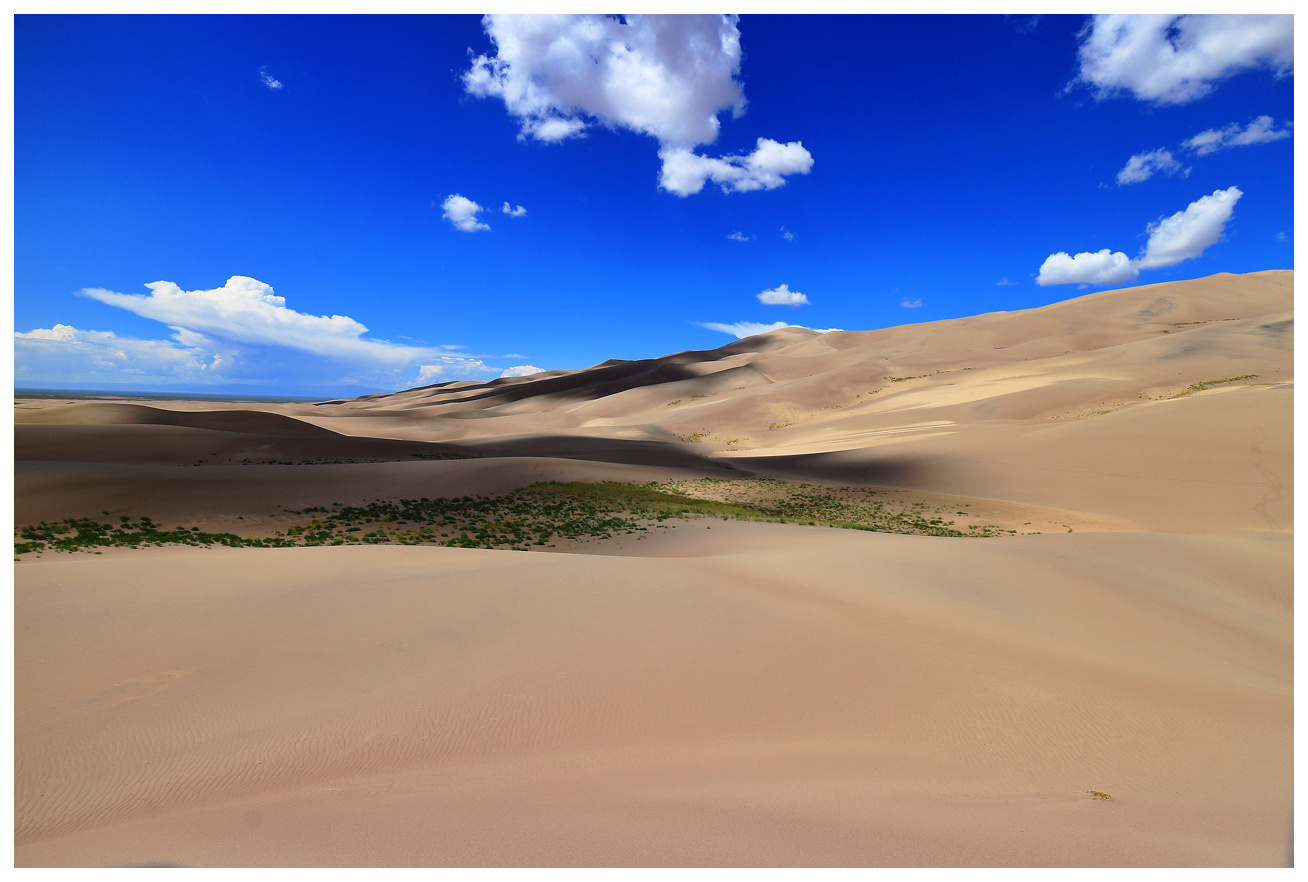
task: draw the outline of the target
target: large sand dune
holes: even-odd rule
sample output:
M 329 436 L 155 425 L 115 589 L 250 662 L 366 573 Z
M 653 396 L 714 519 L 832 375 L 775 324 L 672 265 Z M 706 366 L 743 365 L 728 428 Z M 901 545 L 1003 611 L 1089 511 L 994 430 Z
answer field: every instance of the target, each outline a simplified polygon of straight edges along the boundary
M 961 510 L 1029 535 L 960 539 L 715 520 L 531 553 L 442 547 L 164 548 L 24 556 L 15 569 L 15 861 L 20 865 L 823 865 L 919 866 L 1278 865 L 1286 861 L 1292 805 L 1292 271 L 1267 271 L 1097 293 L 1038 309 L 865 332 L 778 331 L 711 350 L 482 383 L 464 382 L 318 404 L 16 400 L 16 522 L 130 517 L 246 534 L 283 527 L 291 509 L 371 500 L 503 493 L 534 482 L 765 477 L 885 491 Z

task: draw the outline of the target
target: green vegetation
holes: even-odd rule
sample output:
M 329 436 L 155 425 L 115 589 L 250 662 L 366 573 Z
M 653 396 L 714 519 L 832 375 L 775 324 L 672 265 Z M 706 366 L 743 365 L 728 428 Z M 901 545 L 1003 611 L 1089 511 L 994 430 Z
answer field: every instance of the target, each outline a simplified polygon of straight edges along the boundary
M 767 428 L 770 430 L 778 430 L 792 425 L 792 423 L 788 421 L 784 422 L 774 422 L 769 424 Z
M 1182 397 L 1193 392 L 1204 391 L 1225 384 L 1247 380 L 1256 379 L 1258 375 L 1250 374 L 1221 379 L 1210 380 L 1191 384 L 1187 389 L 1173 395 L 1163 396 L 1158 400 L 1168 400 Z
M 919 376 L 899 377 L 888 376 L 886 379 L 891 382 L 901 382 L 914 379 L 924 378 L 928 375 L 917 375 Z
M 676 437 L 683 442 L 692 443 L 699 443 L 703 438 L 708 437 L 708 432 L 697 432 L 692 434 L 682 435 L 678 434 Z
M 247 547 L 282 547 L 358 544 L 429 544 L 455 547 L 521 550 L 554 546 L 554 540 L 600 539 L 646 531 L 671 518 L 718 518 L 805 524 L 894 533 L 958 537 L 1012 535 L 1015 531 L 977 524 L 961 529 L 922 502 L 896 502 L 895 491 L 824 487 L 765 479 L 730 481 L 704 479 L 635 485 L 616 483 L 538 483 L 501 496 L 383 500 L 360 505 L 335 504 L 283 511 L 300 521 L 262 536 L 203 531 L 194 525 L 166 528 L 146 516 L 134 521 L 124 514 L 116 525 L 79 517 L 17 529 L 14 548 L 17 555 L 49 551 L 72 552 L 97 548 L 177 545 Z
M 1015 535 L 1016 531 L 980 524 L 959 528 L 954 520 L 947 520 L 939 515 L 951 513 L 946 507 L 933 508 L 922 502 L 904 502 L 902 492 L 861 488 L 831 487 L 761 478 L 734 481 L 707 479 L 665 482 L 646 486 L 661 492 L 679 496 L 686 511 L 708 516 L 814 525 L 892 533 L 957 537 Z
M 1192 392 L 1201 391 L 1221 385 L 1234 382 L 1251 379 L 1255 379 L 1258 375 L 1251 374 L 1222 379 L 1206 381 L 1192 384 L 1188 387 L 1187 392 Z

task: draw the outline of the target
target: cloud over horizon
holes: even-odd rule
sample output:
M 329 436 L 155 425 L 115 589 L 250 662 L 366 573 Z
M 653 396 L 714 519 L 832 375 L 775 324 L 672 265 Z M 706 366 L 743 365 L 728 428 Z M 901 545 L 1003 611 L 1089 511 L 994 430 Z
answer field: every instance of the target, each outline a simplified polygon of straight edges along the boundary
M 1181 211 L 1150 223 L 1146 228 L 1149 237 L 1141 254 L 1133 260 L 1123 252 L 1112 252 L 1106 248 L 1096 252 L 1082 252 L 1073 256 L 1065 252 L 1052 253 L 1041 266 L 1036 281 L 1041 286 L 1068 284 L 1109 285 L 1133 281 L 1142 270 L 1172 266 L 1201 255 L 1206 249 L 1220 240 L 1226 224 L 1232 216 L 1235 203 L 1244 195 L 1237 187 L 1233 186 L 1200 198 Z
M 699 327 L 735 336 L 739 339 L 770 332 L 789 327 L 811 330 L 821 334 L 844 330 L 839 328 L 813 329 L 806 326 L 780 321 L 769 324 L 749 321 L 741 321 L 733 323 L 703 322 L 693 322 Z
M 1268 69 L 1278 78 L 1293 74 L 1293 16 L 1289 14 L 1249 15 L 1237 14 L 1203 15 L 1139 14 L 1094 15 L 1078 36 L 1080 72 L 1070 85 L 1085 83 L 1100 100 L 1126 91 L 1141 100 L 1159 105 L 1188 103 L 1209 94 L 1220 81 L 1245 70 Z
M 500 374 L 500 378 L 521 377 L 529 376 L 539 373 L 543 373 L 544 369 L 530 365 L 518 365 L 506 369 Z
M 494 55 L 478 54 L 461 77 L 468 95 L 500 99 L 519 124 L 519 139 L 556 142 L 582 136 L 595 124 L 644 134 L 657 139 L 662 167 L 658 186 L 682 197 L 699 192 L 710 179 L 727 192 L 772 189 L 782 185 L 786 174 L 807 173 L 814 160 L 798 141 L 784 144 L 761 137 L 752 154 L 715 158 L 694 154 L 693 147 L 716 142 L 720 129 L 719 114 L 729 111 L 733 118 L 743 115 L 747 103 L 737 78 L 743 54 L 735 15 L 630 15 L 619 18 L 596 15 L 491 15 L 483 17 L 483 28 L 494 45 Z
M 65 324 L 55 324 L 52 328 L 14 334 L 15 364 L 15 381 L 32 378 L 45 383 L 51 377 L 65 377 L 69 383 L 116 384 L 126 378 L 135 383 L 213 382 L 224 366 L 223 357 L 200 348 L 183 346 L 172 340 L 146 340 L 119 336 L 111 332 L 80 330 Z
M 249 277 L 233 276 L 221 288 L 186 292 L 170 281 L 148 283 L 149 295 L 131 295 L 95 288 L 79 290 L 76 294 L 162 323 L 172 330 L 172 340 L 142 340 L 60 324 L 15 335 L 16 376 L 34 375 L 39 365 L 49 377 L 61 377 L 60 382 L 104 382 L 120 385 L 127 382 L 176 383 L 252 382 L 259 374 L 285 380 L 298 370 L 300 382 L 315 385 L 344 382 L 396 389 L 439 375 L 447 379 L 491 378 L 499 371 L 474 356 L 453 352 L 458 347 L 405 345 L 364 337 L 369 328 L 346 315 L 315 316 L 291 310 L 270 286 Z M 290 352 L 312 356 L 323 361 L 289 359 Z

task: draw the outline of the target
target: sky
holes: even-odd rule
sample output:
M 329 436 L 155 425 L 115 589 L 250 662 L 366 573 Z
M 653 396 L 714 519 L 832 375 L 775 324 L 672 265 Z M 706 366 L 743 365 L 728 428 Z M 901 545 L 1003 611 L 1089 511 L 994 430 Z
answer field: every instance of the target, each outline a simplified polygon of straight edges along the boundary
M 29 389 L 91 389 L 339 397 L 709 349 L 779 326 L 865 330 L 1044 305 L 1100 290 L 1293 266 L 1293 35 L 1291 15 L 1089 16 L 69 16 L 17 15 L 14 21 L 14 385 Z

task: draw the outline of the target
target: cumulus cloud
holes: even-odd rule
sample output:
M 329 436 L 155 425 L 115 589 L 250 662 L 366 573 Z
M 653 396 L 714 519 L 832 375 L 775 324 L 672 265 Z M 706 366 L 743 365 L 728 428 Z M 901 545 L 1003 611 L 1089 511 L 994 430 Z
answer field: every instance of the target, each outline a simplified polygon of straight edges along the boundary
M 1137 258 L 1131 259 L 1123 252 L 1111 252 L 1106 248 L 1094 253 L 1084 252 L 1072 256 L 1065 252 L 1051 254 L 1041 266 L 1036 282 L 1042 286 L 1067 284 L 1111 285 L 1133 281 L 1142 270 L 1172 266 L 1197 257 L 1219 240 L 1238 200 L 1244 194 L 1234 186 L 1198 199 L 1182 211 L 1149 224 L 1146 229 L 1149 234 L 1144 250 Z
M 249 277 L 234 276 L 222 288 L 206 291 L 184 291 L 171 282 L 151 282 L 149 295 L 128 295 L 100 289 L 85 289 L 76 293 L 160 322 L 172 328 L 172 340 L 150 340 L 122 337 L 106 331 L 82 330 L 62 324 L 15 335 L 15 376 L 34 384 L 129 386 L 186 383 L 241 383 L 309 387 L 353 385 L 395 389 L 418 384 L 438 375 L 444 379 L 490 379 L 502 369 L 485 364 L 479 357 L 452 352 L 459 347 L 402 345 L 363 337 L 368 328 L 348 316 L 312 316 L 288 308 L 269 286 Z
M 260 68 L 259 75 L 263 85 L 272 90 L 280 90 L 284 87 L 281 82 L 270 75 L 266 72 L 266 68 Z
M 813 157 L 798 141 L 784 144 L 765 138 L 758 138 L 755 151 L 745 155 L 733 155 L 717 158 L 702 156 L 687 148 L 663 148 L 659 153 L 662 164 L 660 175 L 660 187 L 682 197 L 698 193 L 710 179 L 725 192 L 741 192 L 762 189 L 772 189 L 785 185 L 785 175 L 808 173 L 813 164 Z
M 1188 175 L 1190 170 L 1181 163 L 1166 149 L 1159 149 L 1153 151 L 1134 155 L 1129 159 L 1125 167 L 1118 172 L 1116 180 L 1119 186 L 1145 181 L 1156 173 Z
M 794 234 L 788 230 L 784 225 L 780 229 L 783 238 L 784 238 L 788 241 L 793 241 L 794 237 Z
M 1219 190 L 1192 203 L 1184 210 L 1150 224 L 1147 229 L 1150 234 L 1143 253 L 1135 262 L 1140 270 L 1176 265 L 1185 260 L 1195 258 L 1221 238 L 1225 225 L 1231 218 L 1235 204 L 1243 194 L 1236 186 Z
M 642 133 L 658 140 L 663 163 L 659 186 L 683 197 L 699 192 L 710 179 L 728 192 L 771 189 L 783 184 L 783 175 L 808 172 L 813 159 L 799 141 L 786 144 L 762 138 L 753 154 L 718 158 L 694 154 L 693 147 L 715 142 L 720 130 L 719 113 L 743 114 L 746 102 L 738 77 L 742 55 L 735 15 L 628 15 L 621 18 L 598 15 L 486 15 L 482 24 L 496 51 L 476 56 L 463 76 L 464 88 L 471 95 L 500 99 L 519 124 L 519 138 L 553 142 L 582 136 L 595 124 Z
M 1113 15 L 1095 15 L 1079 35 L 1080 73 L 1074 82 L 1087 83 L 1101 99 L 1127 90 L 1141 100 L 1159 104 L 1183 104 L 1211 93 L 1218 81 L 1245 70 L 1266 68 L 1279 77 L 1293 73 L 1293 16 L 1289 14 L 1255 15 Z
M 731 240 L 741 242 L 746 242 L 751 241 L 754 237 L 747 236 L 738 231 L 730 233 L 725 237 Z
M 624 22 L 600 15 L 486 15 L 482 25 L 495 46 L 495 55 L 478 55 L 462 79 L 471 95 L 500 98 L 520 124 L 520 137 L 549 141 L 579 136 L 591 125 L 600 124 L 649 134 L 663 143 L 690 145 L 714 142 L 719 132 L 718 113 L 729 109 L 737 117 L 746 107 L 743 92 L 735 77 L 739 72 L 741 50 L 735 15 L 631 15 Z
M 1245 146 L 1277 140 L 1290 137 L 1292 133 L 1292 122 L 1286 122 L 1280 130 L 1276 128 L 1272 116 L 1261 115 L 1242 128 L 1239 124 L 1233 123 L 1221 129 L 1211 129 L 1201 133 L 1185 141 L 1183 145 L 1199 155 L 1207 155 L 1220 150 L 1236 146 Z
M 491 229 L 488 225 L 479 221 L 477 217 L 478 212 L 484 210 L 482 206 L 471 200 L 459 194 L 451 194 L 442 202 L 443 216 L 447 219 L 458 229 L 465 232 L 472 232 Z
M 444 352 L 438 348 L 415 347 L 364 338 L 368 327 L 347 316 L 313 316 L 285 307 L 285 298 L 275 295 L 271 286 L 249 277 L 233 276 L 220 289 L 185 291 L 170 281 L 147 283 L 150 295 L 130 295 L 99 289 L 82 289 L 78 294 L 171 326 L 182 345 L 207 348 L 219 343 L 276 346 L 334 358 L 397 366 L 418 360 L 426 354 Z
M 904 308 L 919 308 L 923 306 L 923 302 L 920 298 L 914 297 L 905 297 L 900 301 L 900 306 Z
M 517 377 L 523 377 L 544 372 L 544 369 L 530 365 L 519 365 L 508 368 L 500 374 L 500 378 Z
M 807 296 L 799 292 L 790 290 L 787 284 L 783 283 L 775 289 L 768 289 L 756 295 L 760 303 L 767 305 L 782 305 L 795 307 L 809 303 Z
M 1017 285 L 1018 282 L 1009 280 L 1006 276 L 996 283 L 997 286 L 1010 286 Z
M 512 217 L 519 217 L 527 215 L 527 210 L 522 206 L 512 207 L 509 202 L 504 202 L 501 212 Z
M 1111 252 L 1106 248 L 1094 253 L 1084 252 L 1072 256 L 1065 252 L 1051 254 L 1041 266 L 1036 281 L 1038 285 L 1045 286 L 1065 284 L 1084 284 L 1103 285 L 1118 284 L 1133 280 L 1138 276 L 1138 270 L 1124 252 Z

